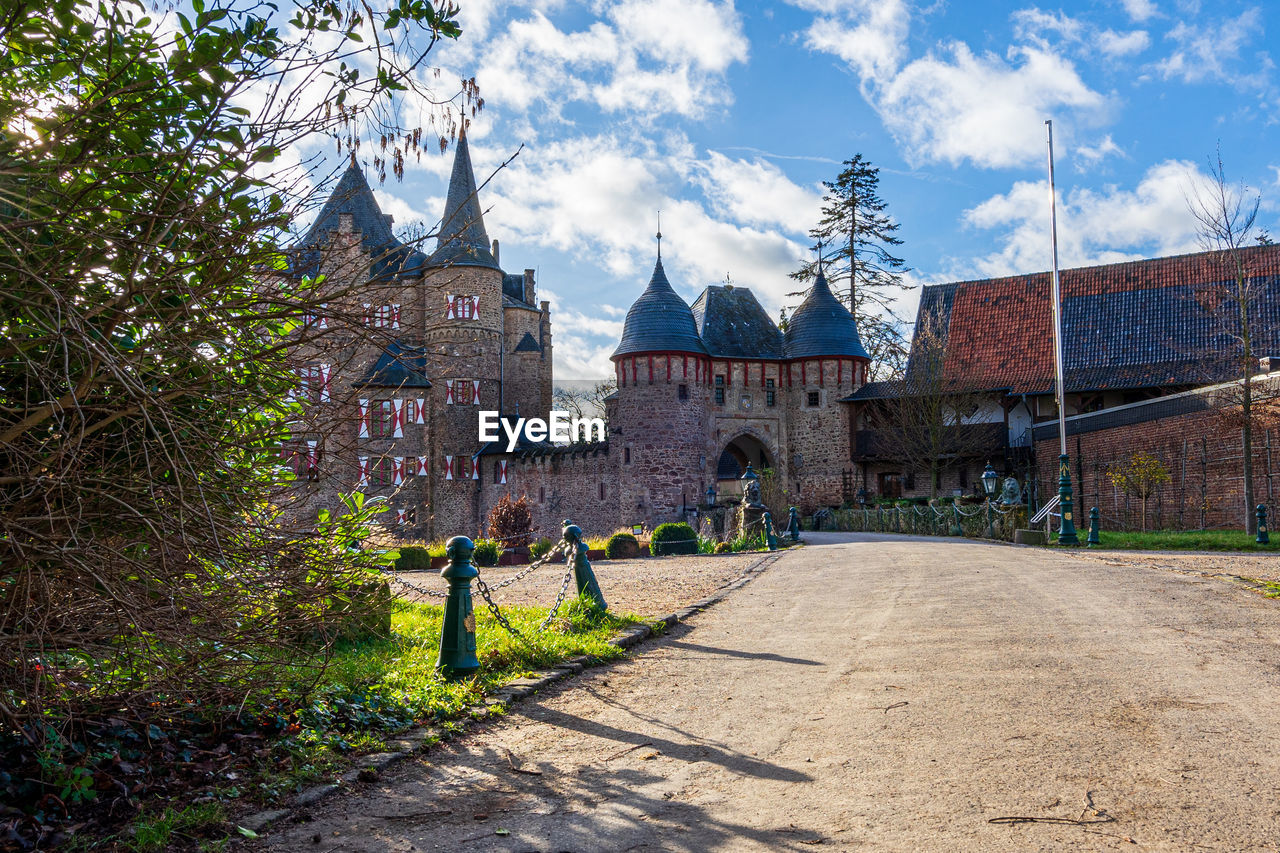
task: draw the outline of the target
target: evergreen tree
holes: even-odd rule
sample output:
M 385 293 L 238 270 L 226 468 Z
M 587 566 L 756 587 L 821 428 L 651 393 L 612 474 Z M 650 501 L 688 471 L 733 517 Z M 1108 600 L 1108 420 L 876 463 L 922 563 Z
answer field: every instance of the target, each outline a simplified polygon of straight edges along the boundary
M 903 242 L 896 234 L 900 226 L 885 212 L 887 205 L 878 192 L 879 170 L 857 153 L 852 159 L 846 160 L 836 180 L 822 182 L 826 190 L 818 226 L 809 232 L 821 245 L 828 244 L 839 247 L 832 255 L 824 255 L 824 271 L 834 291 L 845 300 L 858 323 L 863 343 L 872 357 L 873 368 L 883 377 L 902 372 L 907 348 L 901 329 L 902 322 L 891 310 L 896 294 L 909 288 L 902 275 L 910 270 L 894 252 Z M 791 277 L 801 281 L 808 281 L 816 276 L 819 263 L 815 260 L 804 263 Z

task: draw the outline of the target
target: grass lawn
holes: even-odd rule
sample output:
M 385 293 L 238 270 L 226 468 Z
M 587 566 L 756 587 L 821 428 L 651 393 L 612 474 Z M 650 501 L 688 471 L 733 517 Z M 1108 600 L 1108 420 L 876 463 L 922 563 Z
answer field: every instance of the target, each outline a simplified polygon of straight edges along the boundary
M 1161 550 L 1266 552 L 1280 550 L 1280 536 L 1274 537 L 1270 545 L 1256 545 L 1253 536 L 1239 530 L 1125 532 L 1103 530 L 1100 534 L 1101 545 L 1094 548 L 1126 550 Z M 1087 539 L 1088 531 L 1087 527 L 1077 530 L 1082 547 Z M 1051 540 L 1056 543 L 1056 532 L 1051 535 Z
M 475 676 L 461 681 L 446 681 L 435 671 L 443 607 L 398 601 L 389 636 L 338 645 L 324 670 L 305 666 L 279 672 L 279 680 L 246 699 L 230 751 L 221 746 L 226 763 L 205 767 L 198 782 L 178 768 L 169 798 L 145 801 L 128 827 L 109 838 L 75 838 L 69 849 L 106 848 L 140 853 L 167 850 L 218 851 L 239 835 L 228 815 L 237 799 L 275 806 L 308 783 L 327 780 L 359 762 L 358 755 L 386 750 L 386 740 L 415 724 L 430 723 L 449 733 L 478 708 L 486 693 L 513 679 L 582 654 L 606 661 L 625 654 L 607 641 L 640 620 L 635 616 L 596 612 L 587 602 L 568 598 L 547 630 L 537 630 L 549 611 L 536 607 L 501 607 L 505 616 L 526 640 L 507 634 L 477 596 L 475 603 L 477 646 L 481 668 Z

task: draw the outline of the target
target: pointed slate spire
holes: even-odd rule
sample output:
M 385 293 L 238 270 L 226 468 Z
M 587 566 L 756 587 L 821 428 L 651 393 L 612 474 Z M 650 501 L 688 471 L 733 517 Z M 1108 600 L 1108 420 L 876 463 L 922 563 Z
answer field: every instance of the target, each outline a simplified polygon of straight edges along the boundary
M 688 305 L 671 287 L 659 256 L 647 288 L 630 308 L 626 317 L 620 342 L 612 357 L 644 352 L 684 352 L 707 355 L 707 350 L 698 334 L 694 317 Z
M 360 233 L 363 247 L 373 260 L 372 272 L 375 277 L 413 275 L 419 274 L 426 259 L 422 254 L 403 245 L 395 238 L 388 218 L 380 209 L 362 170 L 353 157 L 301 243 L 294 264 L 294 274 L 314 274 L 318 271 L 319 249 L 327 241 L 329 234 L 340 229 L 340 217 L 345 214 L 351 215 L 353 228 Z
M 437 247 L 429 260 L 432 266 L 455 265 L 479 266 L 500 269 L 491 251 L 491 246 L 484 226 L 474 173 L 470 156 L 464 121 L 457 143 L 455 155 Z
M 792 314 L 785 333 L 784 355 L 788 359 L 839 356 L 870 358 L 861 342 L 856 322 L 850 312 L 831 291 L 824 272 L 820 270 L 814 284 L 803 302 Z

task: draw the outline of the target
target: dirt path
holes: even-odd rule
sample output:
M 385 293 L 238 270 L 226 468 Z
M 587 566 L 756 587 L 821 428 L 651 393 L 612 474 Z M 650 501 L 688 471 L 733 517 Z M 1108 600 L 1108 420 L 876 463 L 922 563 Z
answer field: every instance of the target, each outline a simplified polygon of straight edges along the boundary
M 501 851 L 1010 850 L 1270 850 L 1280 847 L 1280 756 L 1273 730 L 1280 706 L 1280 605 L 1225 583 L 1187 575 L 971 542 L 845 535 L 854 542 L 807 548 L 784 556 L 772 569 L 634 660 L 575 678 L 562 690 L 524 702 L 508 718 L 392 771 L 362 791 L 322 802 L 308 823 L 280 826 L 267 842 L 276 850 L 351 851 Z

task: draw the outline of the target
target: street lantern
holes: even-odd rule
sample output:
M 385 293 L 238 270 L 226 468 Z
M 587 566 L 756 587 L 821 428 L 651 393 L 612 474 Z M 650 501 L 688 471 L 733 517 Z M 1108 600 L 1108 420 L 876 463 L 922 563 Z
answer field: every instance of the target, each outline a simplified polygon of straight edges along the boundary
M 705 493 L 706 501 L 708 506 L 714 506 L 716 502 L 717 492 L 714 485 L 709 485 Z
M 990 463 L 988 463 L 981 477 L 982 486 L 988 498 L 990 499 L 995 497 L 998 487 L 1000 478 L 998 473 L 994 469 Z
M 864 507 L 867 505 L 869 496 L 867 491 L 864 486 L 858 490 L 856 494 L 856 499 L 859 505 Z

